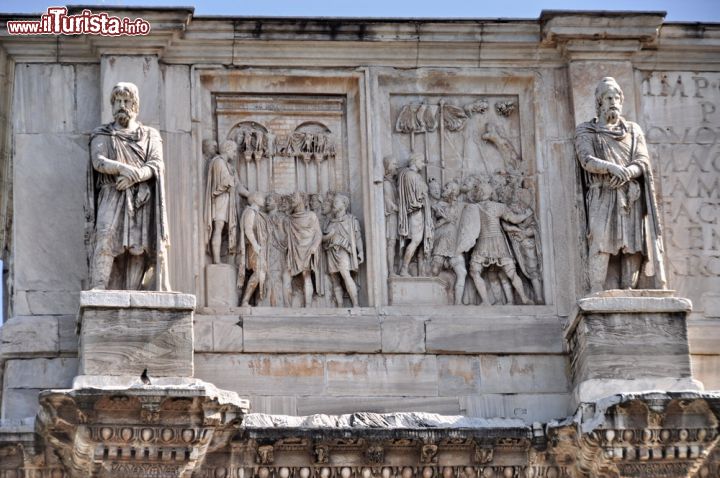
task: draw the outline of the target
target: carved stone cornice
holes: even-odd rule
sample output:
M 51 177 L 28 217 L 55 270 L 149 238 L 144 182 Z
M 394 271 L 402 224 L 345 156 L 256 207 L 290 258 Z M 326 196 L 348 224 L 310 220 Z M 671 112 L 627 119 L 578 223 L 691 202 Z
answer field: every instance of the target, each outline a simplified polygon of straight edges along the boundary
M 551 445 L 549 452 L 555 456 L 557 462 L 573 467 L 574 477 L 679 477 L 693 476 L 700 471 L 709 469 L 709 458 L 715 450 L 720 439 L 718 427 L 718 417 L 720 410 L 720 396 L 714 394 L 674 393 L 649 393 L 643 394 L 611 397 L 596 404 L 585 405 L 579 410 L 575 421 L 548 427 L 548 435 Z
M 547 46 L 556 46 L 569 60 L 592 59 L 608 60 L 629 58 L 641 50 L 656 45 L 666 12 L 609 12 L 605 11 L 583 12 L 544 10 L 540 17 L 542 43 Z
M 217 390 L 212 385 L 197 381 L 187 386 L 156 386 L 109 389 L 94 388 L 42 392 L 40 399 L 40 410 L 36 424 L 36 431 L 49 447 L 54 448 L 70 477 L 115 476 L 189 477 L 202 462 L 207 454 L 225 447 L 240 425 L 248 406 L 246 401 L 238 399 L 236 394 Z

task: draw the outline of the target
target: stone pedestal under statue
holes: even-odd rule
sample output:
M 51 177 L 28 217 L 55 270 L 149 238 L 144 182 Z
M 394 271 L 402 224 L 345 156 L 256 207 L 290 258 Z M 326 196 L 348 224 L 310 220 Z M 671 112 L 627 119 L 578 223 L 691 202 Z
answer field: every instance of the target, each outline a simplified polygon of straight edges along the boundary
M 80 314 L 78 319 L 79 339 L 79 374 L 112 377 L 122 376 L 138 380 L 145 370 L 150 377 L 193 377 L 193 319 L 195 304 L 195 295 L 161 292 L 112 291 L 83 291 L 80 298 Z
M 572 399 L 575 405 L 595 401 L 619 393 L 630 393 L 656 390 L 673 391 L 697 391 L 703 388 L 700 383 L 692 379 L 686 319 L 692 308 L 691 302 L 687 299 L 672 296 L 674 291 L 662 290 L 607 290 L 579 300 L 577 313 L 565 333 L 571 355 L 571 372 L 573 387 Z
M 208 307 L 236 307 L 239 303 L 239 298 L 237 286 L 237 268 L 230 264 L 210 264 L 205 267 L 206 283 L 206 301 Z
M 239 427 L 249 406 L 237 393 L 220 390 L 211 384 L 193 378 L 193 320 L 195 297 L 191 295 L 162 292 L 108 291 L 86 291 L 81 294 L 78 322 L 79 342 L 79 371 L 70 390 L 48 390 L 41 393 L 36 429 L 55 450 L 70 477 L 190 477 L 203 462 L 206 454 L 226 446 Z

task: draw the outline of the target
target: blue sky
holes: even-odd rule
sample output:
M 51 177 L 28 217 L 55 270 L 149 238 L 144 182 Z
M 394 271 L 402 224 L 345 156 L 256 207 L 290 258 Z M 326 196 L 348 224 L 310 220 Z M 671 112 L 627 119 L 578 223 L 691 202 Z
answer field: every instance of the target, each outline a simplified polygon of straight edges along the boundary
M 279 16 L 339 16 L 362 17 L 427 17 L 450 18 L 537 18 L 542 9 L 585 10 L 647 10 L 668 12 L 666 21 L 720 22 L 720 0 L 601 0 L 545 0 L 541 1 L 523 0 L 315 0 L 242 0 L 238 1 L 220 0 L 205 1 L 173 0 L 147 0 L 105 1 L 79 0 L 70 4 L 95 5 L 99 8 L 103 5 L 115 5 L 194 6 L 196 15 L 256 15 Z M 0 12 L 7 13 L 19 12 L 28 13 L 43 12 L 48 6 L 63 5 L 63 3 L 34 0 L 1 0 Z

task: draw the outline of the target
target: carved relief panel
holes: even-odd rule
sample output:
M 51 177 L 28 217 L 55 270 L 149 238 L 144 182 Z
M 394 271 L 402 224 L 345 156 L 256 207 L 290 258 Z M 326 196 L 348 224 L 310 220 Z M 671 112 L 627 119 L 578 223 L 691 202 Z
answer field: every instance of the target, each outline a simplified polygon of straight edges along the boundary
M 250 76 L 244 79 L 256 85 L 250 90 L 232 91 L 241 81 L 226 89 L 225 75 L 209 76 L 203 104 L 209 111 L 203 116 L 209 124 L 203 125 L 203 140 L 215 140 L 231 177 L 230 187 L 219 191 L 214 182 L 214 168 L 206 167 L 205 219 L 207 251 L 206 292 L 208 305 L 288 307 L 341 307 L 366 305 L 368 295 L 364 273 L 364 234 L 361 185 L 357 180 L 361 173 L 358 161 L 357 138 L 348 136 L 348 109 L 355 110 L 354 103 L 348 107 L 348 95 L 325 89 L 322 95 L 313 86 L 306 91 L 269 92 L 268 84 Z M 217 223 L 214 203 L 217 197 L 232 189 L 229 202 L 235 207 L 234 224 Z M 357 119 L 350 118 L 350 128 L 357 130 Z M 218 160 L 204 159 L 211 164 Z
M 391 135 L 384 163 L 385 169 L 386 228 L 390 300 L 394 304 L 412 303 L 419 298 L 426 303 L 463 305 L 544 304 L 542 277 L 542 253 L 537 217 L 537 189 L 534 155 L 522 147 L 519 95 L 485 94 L 390 94 L 389 114 Z

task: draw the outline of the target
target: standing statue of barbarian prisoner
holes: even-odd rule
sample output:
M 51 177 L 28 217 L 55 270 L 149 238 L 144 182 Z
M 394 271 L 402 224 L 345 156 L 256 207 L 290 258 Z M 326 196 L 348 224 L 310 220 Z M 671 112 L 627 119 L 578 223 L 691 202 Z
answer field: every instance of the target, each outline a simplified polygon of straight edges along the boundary
M 86 241 L 88 249 L 91 284 L 91 289 L 150 290 L 169 291 L 166 250 L 169 244 L 169 236 L 164 189 L 164 167 L 161 136 L 156 129 L 142 125 L 137 119 L 140 105 L 138 87 L 132 83 L 120 82 L 112 90 L 110 99 L 114 121 L 96 128 L 91 135 L 86 204 Z
M 624 97 L 622 90 L 613 78 L 605 77 L 598 83 L 595 93 L 597 117 L 578 126 L 575 135 L 575 144 L 578 160 L 584 171 L 585 202 L 588 226 L 588 264 L 591 292 L 597 292 L 605 289 L 608 267 L 611 256 L 619 257 L 620 274 L 619 283 L 620 288 L 637 288 L 641 269 L 647 277 L 655 276 L 655 287 L 664 288 L 666 283 L 662 257 L 663 253 L 660 226 L 658 221 L 653 176 L 646 144 L 641 127 L 621 116 Z

